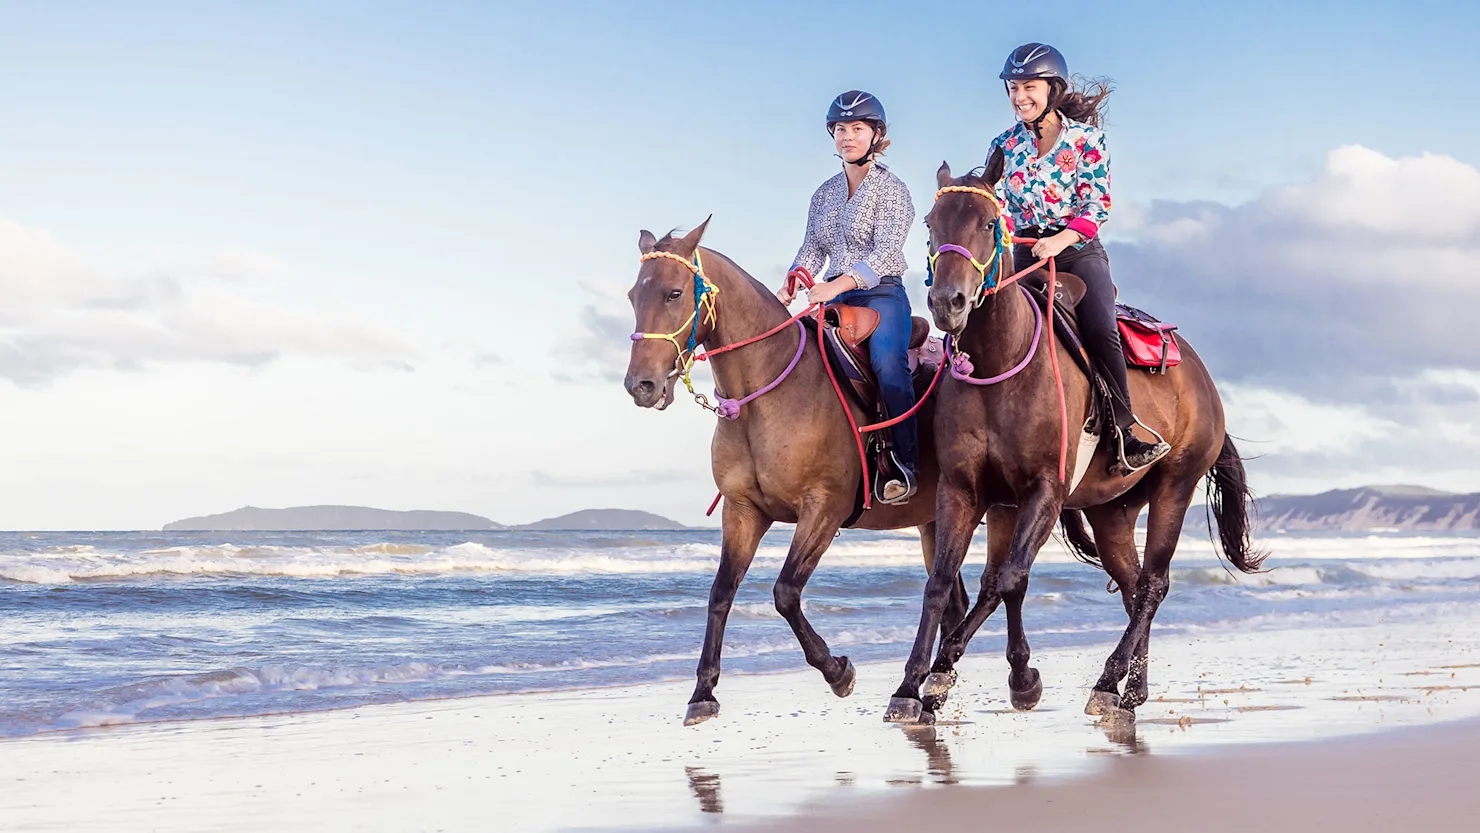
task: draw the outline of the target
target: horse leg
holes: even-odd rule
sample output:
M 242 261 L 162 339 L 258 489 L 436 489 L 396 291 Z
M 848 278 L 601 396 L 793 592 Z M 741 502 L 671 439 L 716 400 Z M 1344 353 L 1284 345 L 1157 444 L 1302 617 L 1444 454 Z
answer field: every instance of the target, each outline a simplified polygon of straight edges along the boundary
M 1169 568 L 1180 534 L 1186 511 L 1191 502 L 1198 481 L 1176 482 L 1164 475 L 1153 490 L 1150 503 L 1144 561 L 1136 586 L 1130 621 L 1120 642 L 1107 660 L 1104 671 L 1094 687 L 1086 712 L 1104 714 L 1107 718 L 1129 721 L 1134 720 L 1134 709 L 1146 701 L 1148 694 L 1149 637 L 1154 616 L 1169 590 Z M 1126 678 L 1124 695 L 1116 697 L 1118 682 Z
M 776 609 L 792 628 L 809 664 L 818 669 L 837 697 L 846 697 L 852 692 L 856 675 L 853 665 L 846 656 L 833 657 L 825 641 L 812 627 L 802 612 L 801 597 L 802 591 L 825 551 L 837 533 L 841 519 L 820 517 L 817 512 L 804 512 L 799 520 L 787 558 L 778 576 L 773 592 Z
M 1136 521 L 1144 504 L 1143 500 L 1092 507 L 1083 511 L 1091 527 L 1102 566 L 1118 589 L 1128 617 L 1133 614 L 1133 605 L 1140 572 L 1140 560 L 1134 536 Z
M 1097 550 L 1103 567 L 1118 587 L 1128 618 L 1133 620 L 1139 586 L 1140 560 L 1135 541 L 1135 524 L 1144 503 L 1104 505 L 1085 509 L 1084 513 L 1093 531 Z M 1121 700 L 1117 689 L 1113 684 L 1108 691 L 1095 687 L 1085 708 L 1087 715 L 1109 715 L 1119 709 Z
M 982 576 L 980 590 L 975 604 L 960 625 L 953 630 L 948 630 L 948 623 L 943 622 L 941 645 L 924 685 L 922 700 L 928 710 L 934 712 L 946 701 L 950 689 L 956 682 L 955 664 L 961 659 L 972 637 L 1000 604 L 1001 598 L 997 590 L 997 572 L 1006 559 L 1011 539 L 1009 531 L 1016 527 L 1017 511 L 1014 507 L 994 506 L 987 510 L 986 517 L 988 552 L 988 562 Z
M 929 669 L 930 655 L 949 599 L 960 579 L 960 572 L 976 526 L 982 515 L 982 509 L 975 504 L 975 489 L 952 482 L 952 477 L 944 476 L 941 480 L 937 497 L 937 544 L 934 564 L 925 588 L 920 624 L 905 670 L 903 681 L 891 699 L 884 716 L 884 721 L 902 723 L 933 722 L 933 713 L 925 710 L 920 698 L 920 685 Z
M 1005 605 L 1008 619 L 1006 656 L 1010 666 L 1009 685 L 1012 705 L 1018 710 L 1029 710 L 1036 706 L 1042 694 L 1042 684 L 1039 672 L 1029 665 L 1030 651 L 1022 621 L 1022 607 L 1028 587 L 1030 570 L 1037 554 L 1051 533 L 1062 506 L 1061 490 L 1057 482 L 1045 479 L 1034 482 L 1019 500 L 1018 520 L 1010 546 L 1007 560 L 998 571 L 997 588 Z
M 740 500 L 728 498 L 724 501 L 722 515 L 722 540 L 720 562 L 710 591 L 705 634 L 697 671 L 698 682 L 687 709 L 684 725 L 695 725 L 719 714 L 719 705 L 712 695 L 720 674 L 720 659 L 727 618 L 737 591 L 750 565 L 762 537 L 771 526 L 772 520 L 751 505 Z
M 943 617 L 941 630 L 942 646 L 946 637 L 958 627 L 965 617 L 970 598 L 959 572 Z M 932 570 L 934 565 L 936 524 L 932 521 L 921 525 L 918 529 L 920 536 L 927 576 Z

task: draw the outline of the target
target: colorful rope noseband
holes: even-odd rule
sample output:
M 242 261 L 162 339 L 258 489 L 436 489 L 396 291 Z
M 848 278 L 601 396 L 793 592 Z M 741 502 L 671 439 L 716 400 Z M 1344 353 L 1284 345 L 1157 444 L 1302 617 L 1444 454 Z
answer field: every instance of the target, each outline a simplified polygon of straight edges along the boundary
M 946 193 L 966 193 L 984 197 L 996 207 L 998 215 L 992 222 L 994 233 L 994 243 L 992 252 L 985 261 L 978 261 L 969 249 L 955 244 L 945 244 L 935 248 L 932 244 L 927 254 L 927 267 L 926 286 L 932 286 L 938 257 L 946 253 L 956 253 L 966 258 L 979 275 L 980 281 L 973 308 L 980 307 L 986 297 L 998 289 L 1004 250 L 1011 245 L 1011 234 L 1005 230 L 1002 218 L 1005 212 L 1000 202 L 992 192 L 985 189 L 968 186 L 947 186 L 938 190 L 934 196 L 937 201 Z
M 707 404 L 707 399 L 692 389 L 691 373 L 695 360 L 695 353 L 700 340 L 697 334 L 701 319 L 712 328 L 717 321 L 716 300 L 720 290 L 704 276 L 701 256 L 696 249 L 692 263 L 687 259 L 671 252 L 655 251 L 644 254 L 640 257 L 640 262 L 663 258 L 677 261 L 693 272 L 695 304 L 693 314 L 672 334 L 635 332 L 630 337 L 633 342 L 649 339 L 665 340 L 674 346 L 678 354 L 675 361 L 674 375 L 679 376 L 690 393 L 703 405 L 711 410 L 716 410 Z M 688 330 L 687 346 L 681 346 L 678 338 Z

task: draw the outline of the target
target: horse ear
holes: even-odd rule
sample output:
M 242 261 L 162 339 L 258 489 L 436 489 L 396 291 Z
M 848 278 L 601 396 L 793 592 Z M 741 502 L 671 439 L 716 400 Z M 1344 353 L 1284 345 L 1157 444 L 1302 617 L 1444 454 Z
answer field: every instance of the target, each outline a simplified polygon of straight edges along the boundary
M 984 178 L 988 186 L 995 186 L 1002 176 L 1005 168 L 1005 156 L 1001 146 L 996 146 L 987 162 Z
M 949 185 L 953 178 L 949 163 L 944 161 L 937 172 L 937 184 L 939 188 L 943 188 Z
M 698 247 L 712 216 L 711 214 L 706 220 L 679 240 L 674 247 L 674 252 L 686 257 L 691 257 Z
M 641 229 L 639 237 L 639 249 L 642 254 L 649 254 L 655 250 L 657 241 L 653 233 L 645 229 Z

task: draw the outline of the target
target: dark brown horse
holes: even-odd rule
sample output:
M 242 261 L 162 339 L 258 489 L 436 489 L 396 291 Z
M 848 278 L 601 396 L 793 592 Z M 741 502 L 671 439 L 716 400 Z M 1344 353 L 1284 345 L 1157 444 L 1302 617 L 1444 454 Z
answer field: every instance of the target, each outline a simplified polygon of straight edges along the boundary
M 1130 392 L 1140 418 L 1172 444 L 1174 451 L 1157 464 L 1128 477 L 1111 473 L 1110 442 L 1100 443 L 1076 487 L 1060 478 L 1061 416 L 1050 350 L 1038 349 L 1019 373 L 991 387 L 950 380 L 939 391 L 934 429 L 942 474 L 937 493 L 935 562 L 925 592 L 920 627 L 904 675 L 884 719 L 897 722 L 929 721 L 954 680 L 954 667 L 974 633 L 1001 601 L 1007 606 L 1009 683 L 1015 708 L 1036 706 L 1043 684 L 1030 656 L 1021 613 L 1031 566 L 1061 513 L 1072 544 L 1086 560 L 1100 564 L 1120 588 L 1130 621 L 1092 693 L 1085 711 L 1125 723 L 1134 720 L 1133 709 L 1146 700 L 1149 633 L 1156 610 L 1168 591 L 1168 572 L 1187 510 L 1200 483 L 1207 478 L 1224 554 L 1240 571 L 1256 571 L 1262 556 L 1250 549 L 1243 466 L 1225 427 L 1222 405 L 1212 379 L 1196 353 L 1179 337 L 1183 361 L 1161 374 L 1131 373 Z M 1000 206 L 988 195 L 1003 172 L 1000 150 L 981 177 L 952 178 L 948 164 L 938 170 L 939 194 L 926 220 L 936 252 L 944 245 L 978 255 L 938 257 L 929 302 L 937 327 L 958 337 L 957 346 L 975 362 L 974 378 L 1002 375 L 1029 355 L 1035 342 L 1035 305 L 1017 286 L 983 294 L 987 276 L 970 263 L 994 249 Z M 945 631 L 933 669 L 929 654 L 955 577 L 961 567 L 973 532 L 985 514 L 988 531 L 988 562 L 978 600 L 960 627 Z M 1078 436 L 1092 410 L 1091 386 L 1061 342 L 1056 342 L 1071 436 Z M 1137 515 L 1150 506 L 1143 561 L 1138 557 L 1134 535 Z M 998 277 L 1013 275 L 1010 250 L 1004 247 Z M 1065 472 L 1075 472 L 1079 449 L 1069 441 Z M 1081 517 L 1088 518 L 1094 538 L 1084 533 Z
M 723 497 L 721 561 L 710 592 L 706 630 L 697 672 L 698 681 L 684 721 L 692 725 L 719 714 L 713 691 L 720 675 L 720 655 L 728 612 L 764 533 L 776 522 L 797 524 L 789 551 L 774 587 L 775 607 L 792 627 L 809 664 L 818 669 L 838 697 L 851 693 L 856 672 L 846 656 L 834 656 L 802 613 L 801 592 L 836 533 L 854 511 L 861 475 L 854 435 L 829 380 L 815 342 L 799 324 L 758 342 L 710 359 L 717 386 L 726 396 L 738 399 L 771 385 L 794 360 L 796 365 L 780 385 L 743 406 L 734 420 L 719 419 L 712 442 L 712 474 Z M 708 221 L 684 236 L 659 239 L 644 229 L 638 247 L 645 256 L 630 294 L 638 333 L 679 334 L 677 338 L 635 338 L 624 386 L 639 407 L 661 407 L 671 402 L 680 353 L 686 349 L 688 333 L 707 350 L 738 343 L 785 324 L 790 314 L 770 291 L 722 254 L 698 247 Z M 919 410 L 922 467 L 919 493 L 903 506 L 879 505 L 863 513 L 855 526 L 871 530 L 919 527 L 927 571 L 933 563 L 935 482 L 930 402 Z M 959 623 L 969 599 L 957 573 L 942 609 Z M 713 315 L 700 309 L 693 263 L 698 250 L 703 278 L 715 288 Z

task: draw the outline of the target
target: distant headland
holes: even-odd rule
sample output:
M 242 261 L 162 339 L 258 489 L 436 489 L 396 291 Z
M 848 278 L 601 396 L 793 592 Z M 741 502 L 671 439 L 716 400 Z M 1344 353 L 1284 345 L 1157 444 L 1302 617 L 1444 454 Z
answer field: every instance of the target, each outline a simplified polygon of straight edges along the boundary
M 1256 530 L 1266 532 L 1328 531 L 1333 532 L 1410 531 L 1446 532 L 1480 530 L 1480 493 L 1460 494 L 1414 485 L 1372 485 L 1349 489 L 1333 490 L 1313 495 L 1272 495 L 1256 500 Z M 1206 506 L 1196 505 L 1189 510 L 1183 528 L 1184 534 L 1207 535 Z
M 673 530 L 688 528 L 677 522 L 648 512 L 620 509 L 588 509 L 523 525 L 505 525 L 472 513 L 424 510 L 398 511 L 352 506 L 323 505 L 274 509 L 249 506 L 219 514 L 188 518 L 163 525 L 163 531 L 397 531 L 497 530 L 502 529 L 546 531 L 561 530 Z

